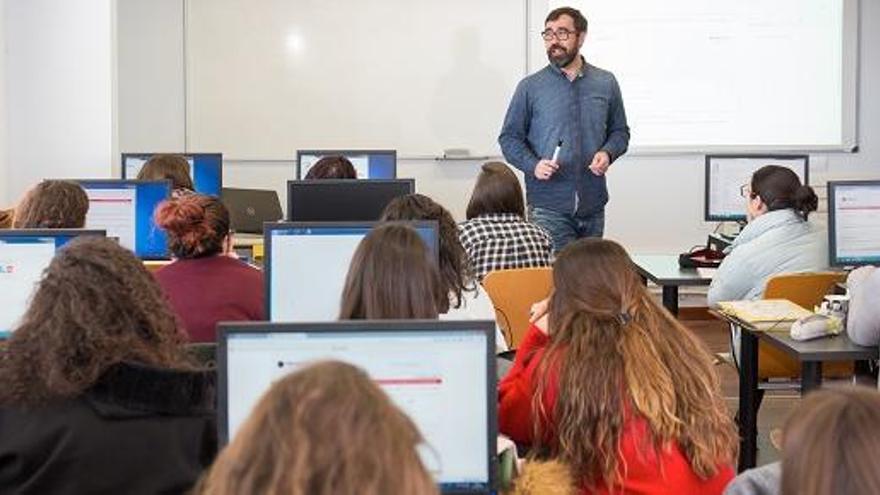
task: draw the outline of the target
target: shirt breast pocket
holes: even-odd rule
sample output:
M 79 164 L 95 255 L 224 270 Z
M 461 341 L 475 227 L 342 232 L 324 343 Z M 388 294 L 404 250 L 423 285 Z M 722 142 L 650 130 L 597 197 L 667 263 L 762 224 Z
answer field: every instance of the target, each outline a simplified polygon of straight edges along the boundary
M 610 103 L 609 99 L 607 97 L 599 95 L 593 95 L 587 98 L 587 108 L 589 119 L 594 129 L 599 132 L 601 136 L 604 136 L 607 126 L 608 115 Z

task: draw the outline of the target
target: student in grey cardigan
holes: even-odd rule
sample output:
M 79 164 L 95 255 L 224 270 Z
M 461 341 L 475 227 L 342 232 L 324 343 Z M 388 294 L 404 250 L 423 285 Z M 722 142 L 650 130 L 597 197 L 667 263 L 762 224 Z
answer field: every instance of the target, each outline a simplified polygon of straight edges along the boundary
M 785 167 L 768 165 L 753 173 L 750 184 L 743 186 L 742 194 L 747 198 L 747 211 L 749 222 L 730 247 L 727 255 L 714 277 L 708 293 L 708 304 L 715 307 L 719 301 L 754 299 L 762 297 L 767 280 L 775 274 L 821 270 L 827 266 L 827 240 L 823 230 L 811 225 L 807 220 L 809 213 L 817 209 L 818 199 L 812 188 L 801 184 L 800 179 L 793 171 Z
M 847 283 L 850 299 L 847 320 L 847 332 L 850 339 L 857 344 L 865 346 L 876 346 L 880 341 L 880 270 L 872 266 L 867 266 L 856 269 L 847 277 Z

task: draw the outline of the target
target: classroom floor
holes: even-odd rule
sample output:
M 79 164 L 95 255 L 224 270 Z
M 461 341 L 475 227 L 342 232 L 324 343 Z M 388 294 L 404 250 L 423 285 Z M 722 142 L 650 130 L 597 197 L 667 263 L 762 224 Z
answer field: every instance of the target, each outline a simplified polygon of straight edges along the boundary
M 779 460 L 779 453 L 771 444 L 769 438 L 771 430 L 775 428 L 781 428 L 788 414 L 798 403 L 800 399 L 796 390 L 788 391 L 773 391 L 766 394 L 759 411 L 758 420 L 758 449 L 757 464 L 762 465 Z M 718 320 L 686 320 L 682 322 L 697 335 L 704 340 L 713 354 L 729 352 L 729 332 L 726 324 Z M 731 412 L 732 417 L 736 412 L 738 405 L 738 375 L 734 367 L 725 362 L 715 365 L 721 379 L 722 390 Z

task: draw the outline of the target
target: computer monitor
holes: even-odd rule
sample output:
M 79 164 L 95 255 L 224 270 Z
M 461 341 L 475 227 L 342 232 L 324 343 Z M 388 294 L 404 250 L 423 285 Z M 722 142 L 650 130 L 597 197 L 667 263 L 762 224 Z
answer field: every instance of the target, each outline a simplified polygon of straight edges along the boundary
M 362 368 L 416 424 L 426 442 L 419 449 L 424 465 L 433 474 L 442 493 L 488 494 L 495 488 L 496 446 L 497 437 L 494 321 L 453 321 L 400 320 L 396 321 L 352 321 L 325 323 L 221 323 L 218 328 L 218 373 L 219 437 L 222 445 L 233 438 L 260 398 L 276 380 L 313 362 L 324 360 L 339 360 Z
M 287 211 L 288 219 L 292 221 L 374 221 L 379 220 L 385 207 L 394 199 L 414 192 L 415 186 L 413 179 L 373 180 L 318 179 L 310 180 L 288 181 L 288 206 Z
M 223 161 L 221 153 L 169 153 L 178 154 L 185 157 L 190 167 L 190 176 L 193 180 L 194 190 L 200 194 L 220 196 L 222 189 L 222 168 Z M 137 179 L 141 169 L 150 158 L 158 153 L 122 153 L 122 179 Z
M 766 165 L 776 165 L 790 168 L 797 174 L 803 184 L 809 184 L 809 155 L 724 155 L 705 155 L 705 221 L 746 221 L 746 199 L 741 196 L 741 186 L 749 183 L 754 172 Z
M 379 222 L 292 222 L 266 224 L 264 231 L 264 277 L 266 285 L 266 313 L 270 321 L 332 321 L 338 318 L 342 293 L 351 260 L 360 242 Z M 438 225 L 436 221 L 405 222 L 416 230 L 439 262 L 439 244 Z
M 67 229 L 17 229 L 15 230 L 0 230 L 0 291 L 3 295 L 3 301 L 0 305 L 0 339 L 8 338 L 27 309 L 31 297 L 41 279 L 44 269 L 48 267 L 57 250 L 74 238 L 80 236 L 105 236 L 104 230 Z
M 863 181 L 829 181 L 827 185 L 829 206 L 829 253 L 831 266 L 855 266 L 880 264 L 880 180 L 865 180 Z
M 313 165 L 322 158 L 328 156 L 343 156 L 349 160 L 356 170 L 358 179 L 396 179 L 396 150 L 297 150 L 296 160 L 297 164 L 297 179 L 304 179 Z
M 169 255 L 166 235 L 164 231 L 156 226 L 153 219 L 154 211 L 160 202 L 170 197 L 172 184 L 169 180 L 151 181 L 100 179 L 75 179 L 84 189 L 89 199 L 90 205 L 86 220 L 86 228 L 105 229 L 108 237 L 117 238 L 122 246 L 131 250 L 141 259 L 167 259 Z

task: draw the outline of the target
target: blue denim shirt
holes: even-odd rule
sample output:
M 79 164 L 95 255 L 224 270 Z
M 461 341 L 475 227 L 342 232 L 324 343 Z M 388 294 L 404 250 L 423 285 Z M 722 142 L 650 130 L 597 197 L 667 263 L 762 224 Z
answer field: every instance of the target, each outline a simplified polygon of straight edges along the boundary
M 585 63 L 582 73 L 573 82 L 557 67 L 550 65 L 522 80 L 518 85 L 510 103 L 499 138 L 499 143 L 506 160 L 524 172 L 528 205 L 583 217 L 602 211 L 608 199 L 605 177 L 595 175 L 587 168 L 597 150 L 606 150 L 613 161 L 626 152 L 630 136 L 619 86 L 613 74 Z M 564 141 L 558 159 L 560 167 L 549 180 L 541 181 L 534 176 L 534 170 L 540 158 L 550 159 L 560 139 Z

